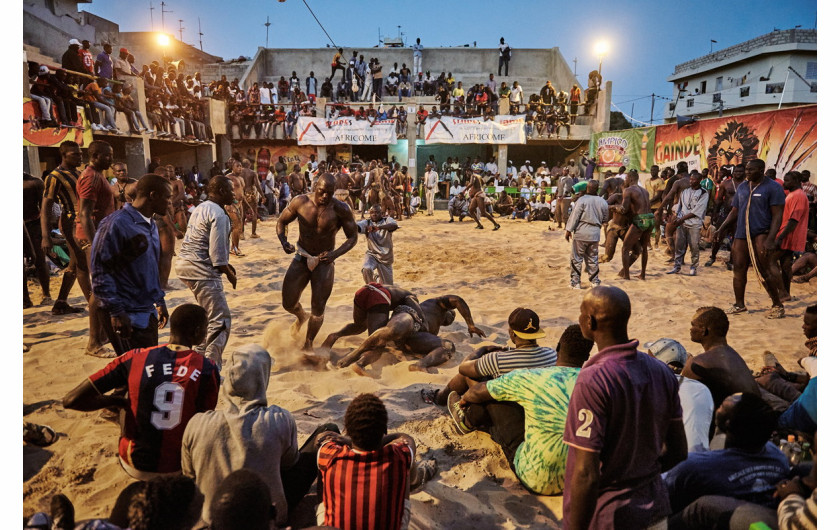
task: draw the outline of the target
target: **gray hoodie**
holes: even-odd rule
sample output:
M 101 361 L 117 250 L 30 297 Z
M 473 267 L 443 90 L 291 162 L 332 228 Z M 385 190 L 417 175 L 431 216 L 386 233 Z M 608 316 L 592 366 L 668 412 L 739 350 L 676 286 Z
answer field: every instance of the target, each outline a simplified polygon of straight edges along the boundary
M 205 498 L 202 514 L 203 521 L 210 523 L 210 504 L 216 488 L 231 472 L 244 468 L 255 472 L 267 483 L 277 510 L 277 522 L 284 522 L 288 514 L 280 470 L 294 465 L 299 459 L 296 424 L 290 412 L 275 405 L 267 406 L 266 393 L 269 380 L 271 359 L 267 351 L 257 344 L 240 347 L 232 356 L 232 361 L 219 398 L 219 409 L 195 415 L 187 425 L 183 438 L 181 467 L 183 474 L 194 479 Z

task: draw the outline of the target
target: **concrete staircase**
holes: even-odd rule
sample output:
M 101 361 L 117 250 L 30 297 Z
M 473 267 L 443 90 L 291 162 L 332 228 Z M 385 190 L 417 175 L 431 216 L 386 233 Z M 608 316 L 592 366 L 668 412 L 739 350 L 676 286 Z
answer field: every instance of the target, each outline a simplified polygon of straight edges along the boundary
M 38 47 L 26 44 L 23 44 L 24 57 L 25 61 L 32 61 L 42 65 L 47 65 L 53 69 L 60 68 L 61 64 L 60 60 L 56 60 L 55 58 L 45 55 L 42 52 Z

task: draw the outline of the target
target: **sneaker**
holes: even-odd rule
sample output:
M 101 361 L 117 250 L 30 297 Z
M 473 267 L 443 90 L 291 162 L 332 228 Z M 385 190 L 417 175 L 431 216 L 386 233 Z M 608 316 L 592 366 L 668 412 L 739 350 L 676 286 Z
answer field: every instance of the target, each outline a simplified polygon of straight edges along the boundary
M 679 272 L 681 271 L 681 267 L 677 266 L 675 266 L 669 271 L 665 273 L 669 275 L 674 274 L 680 273 Z
M 459 403 L 460 397 L 456 391 L 452 391 L 448 396 L 447 407 L 455 425 L 455 429 L 458 434 L 463 435 L 473 431 L 474 429 L 467 426 L 466 421 L 465 414 Z
M 691 267 L 690 270 L 689 275 L 691 276 L 695 276 L 697 275 L 697 271 L 696 267 Z
M 91 123 L 90 126 L 91 130 L 94 131 L 102 131 L 101 126 L 95 123 Z
M 747 308 L 744 306 L 740 306 L 734 303 L 731 307 L 725 310 L 725 313 L 733 315 L 747 312 Z
M 706 267 L 710 267 L 714 265 L 715 261 L 715 260 L 710 258 L 705 264 L 704 266 Z
M 581 290 L 582 288 L 580 284 L 578 283 L 570 282 L 570 288 L 576 290 Z

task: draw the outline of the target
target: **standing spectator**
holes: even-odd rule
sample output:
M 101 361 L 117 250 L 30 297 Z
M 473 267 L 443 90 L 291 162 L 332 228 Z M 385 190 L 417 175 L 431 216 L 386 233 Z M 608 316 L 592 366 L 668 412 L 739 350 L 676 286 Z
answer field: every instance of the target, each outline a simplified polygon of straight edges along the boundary
M 665 274 L 675 274 L 680 272 L 684 259 L 687 245 L 691 250 L 691 267 L 689 275 L 695 276 L 699 265 L 699 248 L 700 234 L 709 198 L 708 192 L 700 187 L 700 174 L 695 171 L 689 177 L 690 186 L 681 193 L 675 214 L 677 219 L 675 223 L 677 228 L 674 267 Z
M 686 458 L 687 452 L 677 381 L 670 369 L 661 362 L 637 350 L 638 341 L 629 339 L 627 327 L 631 313 L 630 299 L 625 292 L 615 287 L 595 287 L 584 296 L 579 319 L 583 336 L 595 341 L 599 350 L 584 366 L 579 375 L 570 400 L 563 441 L 570 446 L 564 490 L 575 494 L 563 496 L 564 527 L 571 530 L 594 528 L 665 528 L 665 520 L 670 511 L 666 486 L 660 474 Z
M 170 343 L 130 351 L 116 359 L 84 381 L 63 398 L 64 409 L 91 411 L 111 407 L 122 409 L 124 418 L 118 453 L 119 464 L 129 476 L 138 480 L 147 480 L 164 475 L 181 473 L 181 445 L 185 429 L 191 417 L 200 412 L 216 409 L 220 381 L 219 370 L 212 362 L 193 351 L 190 347 L 203 338 L 206 328 L 206 315 L 201 307 L 191 304 L 187 304 L 177 307 L 172 315 Z M 127 396 L 118 392 L 110 395 L 104 393 L 122 387 L 128 387 Z M 134 223 L 149 225 L 142 217 Z
M 71 39 L 67 49 L 62 56 L 61 64 L 63 69 L 78 72 L 86 73 L 88 72 L 80 56 L 81 52 L 80 48 L 81 44 L 77 39 Z
M 371 60 L 371 65 L 366 66 L 364 76 L 363 88 L 360 100 L 363 101 L 370 101 L 373 93 L 373 85 L 372 68 L 374 64 L 374 60 Z
M 524 101 L 524 93 L 522 88 L 519 84 L 518 81 L 514 81 L 510 94 L 510 101 L 511 111 L 514 115 L 518 113 L 521 105 Z
M 393 285 L 393 264 L 394 260 L 392 234 L 399 227 L 394 219 L 387 215 L 383 216 L 382 205 L 374 204 L 369 211 L 369 218 L 357 222 L 359 232 L 365 236 L 368 248 L 362 267 L 362 274 L 366 285 L 375 281 L 384 285 Z M 378 273 L 378 279 L 374 279 L 374 272 Z
M 194 478 L 205 497 L 202 515 L 205 522 L 211 523 L 211 511 L 214 507 L 213 498 L 223 478 L 235 470 L 248 469 L 260 476 L 268 485 L 276 512 L 276 522 L 285 524 L 289 514 L 306 494 L 318 473 L 316 466 L 316 440 L 323 431 L 338 431 L 334 423 L 319 427 L 299 450 L 297 443 L 297 425 L 290 412 L 275 405 L 268 406 L 266 397 L 272 361 L 267 351 L 254 343 L 241 347 L 233 353 L 230 368 L 226 375 L 221 394 L 222 408 L 191 417 L 184 431 L 181 458 L 181 468 L 186 476 Z
M 310 103 L 314 103 L 318 95 L 318 83 L 313 71 L 310 71 L 309 77 L 307 77 L 305 81 L 306 95 Z
M 128 61 L 129 50 L 123 47 L 119 49 L 119 54 L 118 58 L 113 60 L 113 66 L 115 79 L 124 80 L 133 76 L 130 65 Z
M 800 184 L 801 174 L 793 170 L 784 175 L 784 189 L 789 192 L 785 200 L 785 205 L 780 233 L 776 236 L 777 250 L 773 259 L 779 261 L 784 291 L 782 295 L 782 301 L 787 301 L 791 299 L 790 288 L 792 277 L 792 266 L 795 253 L 800 254 L 804 253 L 807 239 L 809 208 L 808 198 Z
M 810 203 L 816 205 L 817 199 L 817 185 L 810 182 L 811 175 L 809 170 L 803 170 L 801 173 L 801 185 L 802 189 L 808 197 Z
M 502 74 L 502 64 L 505 68 L 505 76 L 508 77 L 508 69 L 509 63 L 511 56 L 511 49 L 509 45 L 505 43 L 504 38 L 500 38 L 499 51 L 499 62 L 498 75 L 501 76 Z
M 298 75 L 297 77 L 296 71 L 293 71 L 292 74 L 289 79 L 289 86 L 290 90 L 299 89 L 300 87 L 300 81 Z
M 413 55 L 413 62 L 414 72 L 418 73 L 422 73 L 422 59 L 423 47 L 420 42 L 421 42 L 420 38 L 416 38 L 416 44 L 412 45 Z
M 574 84 L 571 90 L 569 99 L 570 101 L 570 122 L 573 126 L 576 122 L 576 119 L 578 115 L 578 108 L 580 101 L 581 91 L 577 84 Z
M 91 250 L 92 291 L 95 301 L 91 301 L 91 311 L 101 308 L 111 319 L 103 318 L 103 323 L 116 352 L 120 355 L 132 348 L 147 348 L 158 344 L 158 329 L 166 325 L 169 319 L 159 274 L 160 241 L 156 224 L 150 221 L 152 214 L 165 215 L 171 206 L 172 186 L 166 178 L 158 175 L 145 175 L 137 182 L 135 199 L 104 219 L 96 231 Z M 85 173 L 78 184 L 83 213 L 85 196 L 82 190 Z M 106 186 L 112 207 L 113 203 L 110 186 Z
M 346 74 L 345 64 L 342 58 L 343 48 L 339 48 L 333 57 L 331 64 L 331 74 L 328 80 L 332 81 L 334 75 L 337 70 L 342 70 L 342 78 L 344 78 Z
M 382 66 L 380 63 L 378 58 L 373 58 L 371 69 L 373 81 L 373 93 L 377 99 L 381 100 L 382 96 L 383 75 L 382 70 Z
M 358 90 L 356 102 L 360 100 L 359 97 L 362 96 L 367 85 L 367 76 L 369 69 L 368 65 L 364 59 L 364 55 L 360 55 L 356 65 L 355 71 L 357 78 L 359 92 Z
M 490 73 L 489 76 L 487 83 L 485 83 L 485 87 L 495 94 L 497 93 L 497 83 L 495 79 L 494 78 L 494 74 Z
M 78 54 L 87 73 L 94 76 L 95 65 L 94 67 L 95 62 L 91 50 L 90 52 L 91 44 L 89 40 L 83 40 L 81 44 L 82 44 L 81 49 L 78 50 Z
M 434 198 L 438 185 L 438 174 L 434 169 L 431 163 L 426 163 L 426 170 L 424 178 L 424 184 L 426 192 L 427 215 L 431 217 L 434 213 Z
M 566 230 L 565 237 L 568 242 L 573 237 L 571 261 L 571 289 L 580 289 L 581 266 L 585 259 L 591 287 L 600 286 L 598 258 L 598 247 L 601 231 L 601 226 L 609 219 L 609 208 L 606 201 L 598 195 L 599 185 L 597 181 L 590 181 L 587 186 L 585 195 L 581 196 L 576 202 L 570 217 L 566 223 Z M 563 207 L 558 203 L 557 208 Z
M 198 352 L 210 358 L 221 370 L 222 364 L 222 355 L 231 331 L 231 314 L 226 301 L 221 275 L 225 275 L 235 290 L 237 282 L 236 271 L 229 263 L 229 238 L 231 229 L 230 220 L 223 207 L 233 204 L 234 198 L 232 181 L 224 176 L 215 176 L 207 187 L 208 199 L 197 206 L 190 217 L 175 267 L 177 275 L 191 290 L 198 304 L 206 310 L 208 317 L 207 335 L 196 348 Z
M 94 65 L 95 71 L 95 75 L 101 78 L 108 80 L 114 79 L 114 75 L 113 62 L 111 57 L 112 47 L 110 43 L 104 43 L 102 52 L 97 55 Z

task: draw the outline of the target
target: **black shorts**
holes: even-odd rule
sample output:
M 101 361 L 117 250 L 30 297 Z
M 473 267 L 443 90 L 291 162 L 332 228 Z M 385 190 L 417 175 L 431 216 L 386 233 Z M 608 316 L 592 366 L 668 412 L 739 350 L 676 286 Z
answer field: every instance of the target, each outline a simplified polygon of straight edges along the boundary
M 40 219 L 25 222 L 25 227 L 28 233 L 33 246 L 36 251 L 41 248 L 42 240 L 41 222 Z M 24 250 L 26 250 L 28 246 L 24 245 Z

